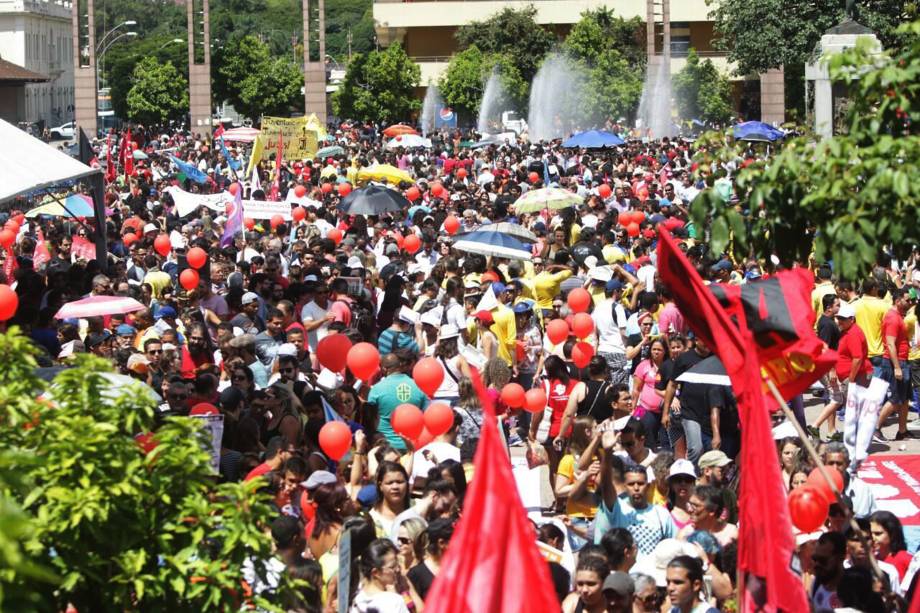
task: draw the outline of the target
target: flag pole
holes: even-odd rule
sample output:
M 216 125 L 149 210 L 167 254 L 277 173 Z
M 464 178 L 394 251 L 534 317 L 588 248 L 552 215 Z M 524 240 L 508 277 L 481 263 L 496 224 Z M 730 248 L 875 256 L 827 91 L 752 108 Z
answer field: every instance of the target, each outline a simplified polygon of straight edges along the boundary
M 871 548 L 860 528 L 850 507 L 843 502 L 842 495 L 831 478 L 810 439 L 783 398 L 775 384 L 769 376 L 762 377 L 774 398 L 778 403 L 786 418 L 794 427 L 798 436 L 819 472 L 830 488 L 834 495 L 837 503 L 841 508 L 847 518 L 850 527 L 857 536 L 862 546 L 867 553 L 871 568 L 877 579 L 883 581 L 883 575 Z

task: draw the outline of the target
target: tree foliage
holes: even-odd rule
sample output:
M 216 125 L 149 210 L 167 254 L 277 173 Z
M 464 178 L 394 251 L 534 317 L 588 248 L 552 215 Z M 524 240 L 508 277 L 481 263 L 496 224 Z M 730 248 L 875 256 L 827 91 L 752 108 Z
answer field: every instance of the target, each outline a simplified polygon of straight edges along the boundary
M 420 68 L 408 56 L 399 44 L 394 44 L 383 50 L 354 56 L 348 68 L 345 79 L 333 97 L 333 110 L 337 116 L 345 118 L 391 122 L 409 119 L 410 115 L 420 109 L 421 103 L 413 94 L 420 81 Z
M 49 388 L 35 376 L 34 348 L 15 330 L 0 336 L 0 450 L 1 508 L 18 514 L 29 534 L 12 532 L 0 512 L 0 542 L 19 542 L 18 562 L 5 547 L 0 555 L 0 582 L 3 610 L 64 610 L 69 602 L 81 611 L 175 611 L 240 610 L 247 600 L 260 609 L 281 610 L 266 594 L 243 595 L 243 566 L 250 561 L 257 576 L 264 577 L 273 546 L 264 528 L 272 516 L 266 495 L 257 491 L 261 481 L 215 485 L 203 434 L 194 418 L 169 417 L 154 433 L 157 447 L 145 455 L 133 436 L 154 429 L 154 398 L 142 385 L 114 383 L 105 360 L 89 357 L 59 374 Z M 284 577 L 277 598 L 284 596 L 291 587 Z M 11 603 L 32 603 L 22 608 Z
M 188 110 L 189 106 L 187 81 L 176 69 L 171 62 L 161 63 L 154 57 L 146 57 L 139 62 L 134 69 L 131 88 L 126 97 L 128 119 L 149 125 L 166 123 L 169 119 L 180 119 Z
M 532 5 L 519 10 L 506 8 L 496 13 L 484 21 L 471 23 L 458 29 L 455 36 L 460 48 L 466 48 L 474 45 L 484 54 L 503 54 L 513 59 L 516 68 L 525 82 L 530 83 L 535 75 L 542 59 L 549 52 L 556 42 L 554 34 L 548 29 L 535 22 L 536 10 Z
M 691 211 L 696 225 L 710 228 L 712 251 L 719 252 L 731 245 L 737 257 L 773 254 L 785 265 L 807 261 L 813 252 L 818 261 L 832 260 L 840 278 L 855 280 L 868 272 L 884 250 L 903 261 L 920 242 L 920 224 L 916 204 L 920 196 L 920 21 L 900 27 L 899 35 L 909 42 L 899 52 L 873 56 L 864 44 L 832 58 L 830 67 L 832 79 L 850 87 L 849 132 L 815 143 L 807 137 L 795 138 L 784 144 L 774 158 L 765 161 L 745 160 L 745 148 L 722 135 L 708 135 L 702 142 L 703 151 L 696 160 L 707 173 L 708 186 L 692 204 Z M 743 206 L 730 203 L 714 186 L 728 165 L 742 166 L 733 179 Z
M 272 57 L 267 45 L 253 36 L 246 36 L 224 46 L 216 55 L 217 73 L 213 80 L 213 93 L 215 100 L 228 100 L 239 113 L 256 121 L 261 115 L 287 116 L 294 110 L 303 108 L 301 90 L 304 84 L 302 72 L 289 56 Z
M 723 125 L 729 121 L 732 115 L 731 88 L 728 78 L 720 73 L 711 60 L 707 59 L 701 61 L 695 50 L 691 48 L 687 57 L 687 62 L 683 69 L 673 77 L 674 96 L 681 116 L 686 119 L 697 119 L 710 124 Z
M 528 86 L 521 76 L 512 58 L 503 54 L 484 54 L 474 45 L 456 54 L 452 57 L 447 69 L 438 83 L 438 89 L 446 103 L 457 111 L 461 116 L 469 118 L 477 116 L 484 94 L 485 86 L 493 71 L 497 71 L 506 99 L 502 101 L 502 108 L 525 108 Z

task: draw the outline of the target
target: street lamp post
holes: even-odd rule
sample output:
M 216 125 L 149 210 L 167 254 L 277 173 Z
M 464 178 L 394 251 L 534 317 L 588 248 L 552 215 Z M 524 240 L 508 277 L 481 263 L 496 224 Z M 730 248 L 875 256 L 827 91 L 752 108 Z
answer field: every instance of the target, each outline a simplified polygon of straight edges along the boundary
M 174 38 L 169 41 L 166 42 L 159 47 L 158 47 L 157 51 L 159 51 L 171 44 L 181 43 L 186 42 L 182 39 L 178 38 Z
M 121 33 L 110 40 L 103 48 L 101 42 L 96 49 L 96 55 L 98 59 L 97 64 L 97 91 L 101 89 L 102 79 L 102 74 L 104 71 L 104 58 L 105 54 L 112 45 L 119 40 L 126 37 L 136 37 L 139 33 L 132 31 Z M 102 48 L 100 52 L 100 47 Z

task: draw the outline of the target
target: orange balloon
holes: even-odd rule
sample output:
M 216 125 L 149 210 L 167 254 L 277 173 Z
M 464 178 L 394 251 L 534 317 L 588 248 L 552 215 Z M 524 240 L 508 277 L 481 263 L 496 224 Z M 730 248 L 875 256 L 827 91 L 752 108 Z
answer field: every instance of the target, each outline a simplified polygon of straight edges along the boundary
M 278 214 L 272 216 L 270 220 L 270 225 L 272 230 L 275 230 L 279 226 L 284 223 L 284 219 L 282 215 Z
M 429 397 L 433 397 L 443 381 L 445 375 L 444 370 L 437 358 L 427 357 L 418 361 L 414 367 L 412 373 L 413 379 L 421 390 Z M 436 435 L 441 434 L 433 429 L 429 428 Z
M 427 430 L 435 437 L 445 433 L 453 426 L 454 420 L 454 412 L 449 406 L 443 403 L 433 403 L 425 410 L 423 415 L 424 427 Z
M 244 225 L 248 231 L 254 229 L 255 225 L 255 220 L 251 218 L 247 217 L 245 218 L 244 219 Z
M 593 333 L 595 328 L 593 319 L 588 313 L 578 313 L 573 316 L 572 329 L 578 338 L 585 338 L 589 336 Z
M 238 182 L 234 182 L 229 185 L 228 190 L 229 193 L 235 196 L 239 190 L 239 184 Z
M 430 189 L 431 193 L 436 197 L 440 198 L 443 194 L 445 192 L 445 188 L 443 186 L 440 182 L 435 182 L 431 184 Z
M 464 168 L 460 167 L 456 172 L 456 174 L 457 178 L 462 179 L 460 180 L 465 179 L 468 175 L 468 171 Z
M 199 269 L 207 262 L 207 253 L 202 248 L 194 247 L 188 251 L 186 258 L 190 267 L 195 269 Z
M 631 237 L 637 237 L 640 233 L 640 228 L 638 224 L 633 222 L 628 224 L 626 230 L 627 228 L 627 234 Z
M 0 284 L 0 321 L 6 321 L 10 319 L 15 315 L 18 308 L 18 296 L 14 290 L 9 286 L 4 284 Z
M 161 256 L 165 257 L 170 254 L 171 248 L 171 243 L 168 235 L 164 234 L 159 234 L 154 241 L 154 248 Z
M 501 392 L 501 399 L 506 405 L 512 408 L 521 408 L 525 402 L 525 391 L 522 386 L 516 383 L 508 383 L 503 388 Z
M 415 449 L 420 449 L 424 447 L 433 441 L 435 437 L 428 429 L 427 427 L 423 427 L 421 434 L 416 438 L 413 442 Z
M 567 300 L 568 305 L 574 313 L 579 313 L 587 311 L 591 303 L 591 296 L 589 292 L 583 288 L 575 288 L 568 293 Z
M 525 399 L 524 408 L 528 411 L 534 413 L 538 412 L 546 408 L 547 399 L 546 394 L 542 388 L 534 388 L 529 390 L 525 394 Z
M 546 327 L 546 333 L 552 343 L 557 344 L 564 342 L 569 335 L 570 331 L 569 325 L 562 319 L 554 319 L 549 322 Z
M 299 222 L 304 220 L 306 216 L 306 211 L 302 206 L 298 206 L 292 209 L 292 217 L 295 222 Z
M 348 354 L 353 345 L 347 335 L 338 333 L 334 334 L 329 334 L 320 340 L 316 347 L 316 358 L 322 366 L 333 372 L 342 372 L 345 368 Z
M 594 355 L 594 348 L 590 343 L 584 342 L 578 342 L 572 350 L 572 362 L 579 368 L 586 368 Z
M 403 248 L 410 254 L 414 254 L 419 250 L 421 246 L 421 242 L 418 236 L 414 234 L 410 234 L 404 238 L 403 244 Z
M 351 430 L 347 424 L 339 421 L 331 421 L 324 424 L 320 430 L 319 435 L 319 443 L 322 449 L 327 456 L 336 461 L 340 460 L 347 453 L 351 446 L 352 438 Z
M 612 193 L 612 188 L 607 184 L 605 183 L 598 186 L 598 194 L 602 197 L 600 198 L 606 199 L 610 197 Z
M 363 342 L 355 345 L 348 351 L 346 363 L 350 371 L 358 378 L 364 381 L 368 381 L 376 373 L 379 368 L 380 356 L 379 352 L 375 346 L 367 342 Z
M 409 201 L 413 202 L 417 200 L 420 196 L 420 191 L 418 187 L 412 185 L 406 192 L 406 197 Z
M 190 291 L 198 286 L 200 280 L 200 276 L 198 272 L 191 268 L 183 270 L 179 277 L 179 281 L 181 286 L 188 291 Z
M 815 531 L 823 525 L 827 517 L 828 511 L 828 504 L 821 494 L 807 484 L 792 491 L 789 496 L 788 503 L 792 522 L 800 531 L 808 533 Z
M 460 223 L 457 217 L 453 215 L 449 215 L 445 220 L 443 224 L 445 231 L 450 235 L 454 235 L 458 231 L 460 227 Z
M 321 190 L 324 194 L 328 194 L 332 192 L 333 190 L 333 186 L 332 184 L 328 182 L 324 182 L 321 186 Z
M 190 415 L 216 415 L 220 413 L 220 411 L 212 403 L 203 402 L 195 405 L 190 411 Z
M 298 198 L 303 198 L 306 194 L 306 188 L 302 185 L 297 185 L 294 189 L 295 196 Z
M 351 193 L 352 189 L 351 185 L 347 183 L 343 183 L 338 185 L 338 194 L 343 198 L 347 196 L 347 195 Z
M 814 468 L 808 475 L 805 485 L 811 487 L 821 496 L 825 499 L 828 505 L 832 504 L 836 502 L 836 498 L 832 490 L 822 475 L 819 468 Z M 844 489 L 843 478 L 839 471 L 829 466 L 825 466 L 825 471 L 832 480 L 838 491 L 843 493 Z
M 401 435 L 410 440 L 418 438 L 424 427 L 424 419 L 421 411 L 417 406 L 406 403 L 398 406 L 391 415 L 391 426 L 394 432 Z
M 334 241 L 336 245 L 340 244 L 343 239 L 343 234 L 341 230 L 337 228 L 332 228 L 327 233 L 327 238 L 328 238 Z
M 122 239 L 123 243 L 126 247 L 130 247 L 130 246 L 137 241 L 137 237 L 134 233 L 130 232 L 123 235 Z

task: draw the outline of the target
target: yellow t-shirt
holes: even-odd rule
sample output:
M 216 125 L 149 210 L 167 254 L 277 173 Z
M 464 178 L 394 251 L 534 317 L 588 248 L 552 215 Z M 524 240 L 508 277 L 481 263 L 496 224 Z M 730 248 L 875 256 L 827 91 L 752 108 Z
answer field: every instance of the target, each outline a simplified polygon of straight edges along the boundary
M 497 355 L 509 365 L 509 367 L 513 365 L 517 333 L 515 316 L 513 310 L 503 305 L 501 305 L 492 312 L 494 322 L 490 329 L 495 335 L 498 342 Z
M 916 360 L 920 360 L 920 343 L 915 343 L 918 319 L 913 309 L 910 312 L 904 319 L 907 330 L 907 336 L 910 347 L 908 359 L 911 361 Z
M 816 285 L 811 294 L 812 306 L 817 318 L 819 318 L 823 312 L 823 308 L 822 304 L 823 296 L 836 293 L 834 286 L 829 280 Z M 817 327 L 817 319 L 815 324 Z
M 891 307 L 890 303 L 880 298 L 869 296 L 864 296 L 854 301 L 855 319 L 857 324 L 863 332 L 867 340 L 869 357 L 881 356 L 883 352 L 882 322 L 885 315 Z
M 543 271 L 536 275 L 533 280 L 533 290 L 537 303 L 537 308 L 542 309 L 552 309 L 553 299 L 559 295 L 561 283 L 573 275 L 572 270 L 562 270 L 557 272 L 551 272 Z
M 588 494 L 584 495 L 577 499 L 568 498 L 566 505 L 566 515 L 571 517 L 592 518 L 597 514 L 597 504 L 590 502 L 596 489 L 596 484 L 589 483 L 587 487 Z M 566 477 L 571 482 L 575 481 L 574 471 L 575 467 L 575 457 L 571 454 L 567 454 L 560 461 L 557 471 L 557 475 Z
M 150 284 L 154 298 L 162 298 L 163 290 L 172 285 L 172 280 L 169 274 L 162 271 L 151 271 L 146 274 L 143 280 L 143 283 Z

